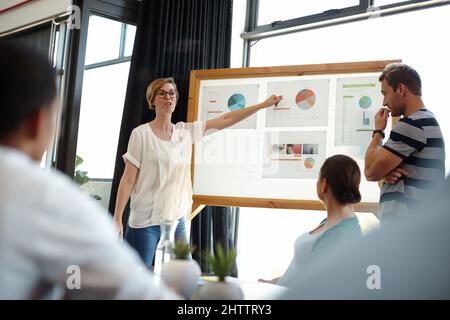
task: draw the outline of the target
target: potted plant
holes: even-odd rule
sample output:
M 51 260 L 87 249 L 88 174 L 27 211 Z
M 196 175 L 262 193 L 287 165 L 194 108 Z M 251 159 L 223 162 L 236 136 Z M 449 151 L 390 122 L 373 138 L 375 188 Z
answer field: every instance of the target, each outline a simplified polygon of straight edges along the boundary
M 207 260 L 216 276 L 218 277 L 218 281 L 214 282 L 207 281 L 204 285 L 201 286 L 198 292 L 198 299 L 205 300 L 243 300 L 243 293 L 241 288 L 235 283 L 227 281 L 226 276 L 230 275 L 236 259 L 236 251 L 232 249 L 225 253 L 222 246 L 218 243 L 215 251 L 213 255 L 208 255 Z
M 76 183 L 81 186 L 89 182 L 91 180 L 90 179 L 87 174 L 89 173 L 78 168 L 83 164 L 84 161 L 80 156 L 76 155 L 75 166 L 75 172 L 74 179 L 75 183 Z M 102 200 L 102 198 L 98 195 L 89 193 L 89 194 L 93 199 L 98 200 Z
M 174 259 L 172 259 L 168 262 L 163 264 L 161 270 L 161 276 L 165 283 L 186 299 L 190 299 L 197 288 L 201 271 L 197 262 L 191 259 L 191 249 L 189 244 L 181 240 L 175 241 L 174 252 Z

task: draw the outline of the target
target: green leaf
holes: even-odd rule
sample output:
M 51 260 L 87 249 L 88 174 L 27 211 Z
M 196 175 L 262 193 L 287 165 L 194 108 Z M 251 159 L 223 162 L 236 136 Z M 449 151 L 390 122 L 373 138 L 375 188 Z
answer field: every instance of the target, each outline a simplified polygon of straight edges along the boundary
M 80 156 L 76 155 L 75 165 L 75 169 L 76 168 L 81 165 L 84 161 Z
M 187 260 L 189 259 L 189 256 L 191 252 L 191 249 L 189 243 L 185 243 L 184 241 L 180 240 L 179 240 L 175 242 L 174 251 L 174 252 L 176 259 Z
M 82 185 L 86 183 L 90 180 L 88 176 L 87 175 L 87 171 L 85 171 L 77 170 L 74 177 L 74 180 L 77 184 Z
M 214 256 L 211 254 L 207 256 L 207 261 L 211 267 L 215 275 L 219 276 L 219 281 L 225 281 L 225 277 L 231 274 L 232 269 L 235 263 L 237 253 L 234 249 L 230 249 L 227 254 L 225 253 L 222 246 L 217 242 Z

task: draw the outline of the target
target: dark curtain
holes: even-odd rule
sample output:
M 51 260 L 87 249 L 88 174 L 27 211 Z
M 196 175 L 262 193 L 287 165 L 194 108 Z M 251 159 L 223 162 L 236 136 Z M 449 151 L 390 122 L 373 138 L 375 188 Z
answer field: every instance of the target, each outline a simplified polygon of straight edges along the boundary
M 193 254 L 194 259 L 198 261 L 201 266 L 202 272 L 206 274 L 212 274 L 212 271 L 210 267 L 205 261 L 205 255 L 213 253 L 217 243 L 221 244 L 225 252 L 227 252 L 231 249 L 236 249 L 237 245 L 237 239 L 239 215 L 239 208 L 235 207 L 223 207 L 207 206 L 193 219 L 191 226 L 191 243 L 195 246 L 195 250 Z M 230 275 L 236 277 L 238 276 L 238 271 L 235 263 Z
M 17 32 L 2 38 L 2 40 L 11 40 L 17 43 L 33 48 L 42 54 L 48 56 L 49 52 L 51 35 L 51 23 L 47 23 L 38 27 L 23 31 Z
M 190 71 L 196 69 L 229 68 L 231 41 L 232 7 L 232 0 L 143 0 L 140 5 L 135 41 L 131 63 L 124 109 L 119 139 L 109 207 L 110 212 L 114 212 L 115 203 L 119 182 L 124 169 L 122 155 L 126 152 L 129 139 L 132 129 L 153 119 L 154 114 L 146 108 L 145 92 L 150 81 L 157 78 L 173 76 L 177 84 L 180 95 L 179 101 L 172 118 L 172 122 L 186 121 L 187 111 L 188 91 Z M 236 225 L 230 222 L 236 220 L 236 209 L 220 208 L 210 208 L 200 214 L 192 223 L 194 246 L 200 249 L 206 248 L 211 251 L 211 246 L 206 246 L 205 242 L 213 242 L 218 239 L 223 242 L 234 244 L 236 238 L 228 239 L 231 230 L 234 237 Z M 194 256 L 204 268 L 202 256 L 205 252 L 198 250 Z M 129 211 L 128 205 L 124 214 L 123 224 L 127 223 Z M 223 245 L 226 249 L 232 245 Z

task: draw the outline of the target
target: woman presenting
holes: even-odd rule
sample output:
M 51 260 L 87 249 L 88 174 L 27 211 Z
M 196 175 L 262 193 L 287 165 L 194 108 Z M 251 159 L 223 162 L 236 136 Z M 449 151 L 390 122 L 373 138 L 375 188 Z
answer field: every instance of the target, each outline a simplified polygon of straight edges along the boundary
M 177 88 L 173 78 L 161 78 L 151 82 L 147 89 L 146 96 L 150 109 L 154 109 L 156 115 L 154 120 L 136 127 L 131 134 L 127 151 L 123 156 L 125 163 L 125 168 L 119 184 L 114 215 L 114 219 L 119 231 L 119 238 L 123 239 L 122 215 L 127 202 L 131 195 L 130 212 L 128 224 L 125 234 L 125 238 L 131 246 L 135 248 L 147 266 L 151 267 L 156 248 L 160 235 L 160 223 L 161 219 L 178 220 L 174 239 L 188 242 L 185 226 L 185 216 L 190 212 L 192 203 L 192 188 L 190 170 L 190 165 L 192 150 L 192 144 L 199 141 L 204 135 L 229 127 L 250 116 L 259 110 L 277 104 L 283 97 L 273 95 L 261 103 L 239 110 L 227 113 L 215 119 L 204 122 L 198 121 L 191 123 L 179 122 L 175 125 L 170 122 L 178 100 Z

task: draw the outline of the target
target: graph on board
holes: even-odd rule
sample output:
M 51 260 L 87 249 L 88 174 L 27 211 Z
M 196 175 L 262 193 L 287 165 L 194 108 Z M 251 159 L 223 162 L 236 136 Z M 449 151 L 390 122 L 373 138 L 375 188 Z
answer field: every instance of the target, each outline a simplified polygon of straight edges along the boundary
M 377 75 L 369 76 L 361 77 L 341 77 L 337 79 L 336 98 L 335 139 L 336 146 L 360 146 L 365 147 L 370 143 L 372 131 L 374 128 L 374 123 L 373 119 L 378 107 L 382 105 L 383 97 L 380 92 L 381 88 Z
M 371 107 L 372 103 L 372 101 L 370 97 L 368 96 L 362 96 L 359 100 L 359 106 L 363 109 L 367 109 Z
M 367 112 L 363 112 L 362 115 L 362 125 L 365 126 L 369 126 L 370 124 L 370 117 L 365 113 Z
M 314 158 L 306 158 L 304 161 L 304 165 L 306 169 L 313 169 L 315 165 L 315 161 Z
M 239 110 L 245 108 L 246 104 L 246 100 L 244 95 L 239 93 L 235 93 L 237 94 L 233 94 L 228 100 L 228 109 L 231 111 Z
M 318 79 L 279 81 L 268 82 L 267 87 L 268 94 L 282 95 L 284 97 L 277 106 L 272 108 L 267 108 L 265 113 L 266 117 L 266 127 L 299 127 L 326 126 L 328 122 L 328 115 L 330 92 L 330 79 L 316 78 Z
M 281 179 L 314 179 L 318 176 L 320 165 L 325 161 L 326 149 L 326 131 L 284 131 L 280 132 L 274 131 L 265 132 L 264 155 L 262 171 L 262 178 Z
M 315 103 L 316 99 L 316 96 L 314 92 L 310 89 L 301 89 L 297 94 L 295 99 L 298 107 L 303 110 L 307 110 L 313 107 Z
M 243 109 L 247 107 L 258 103 L 258 84 L 244 84 L 242 85 L 222 85 L 218 86 L 206 85 L 202 87 L 201 96 L 201 106 L 199 109 L 201 112 L 201 120 L 204 121 L 215 119 L 229 112 Z M 256 128 L 256 114 L 251 116 L 228 128 L 229 129 L 251 129 Z

